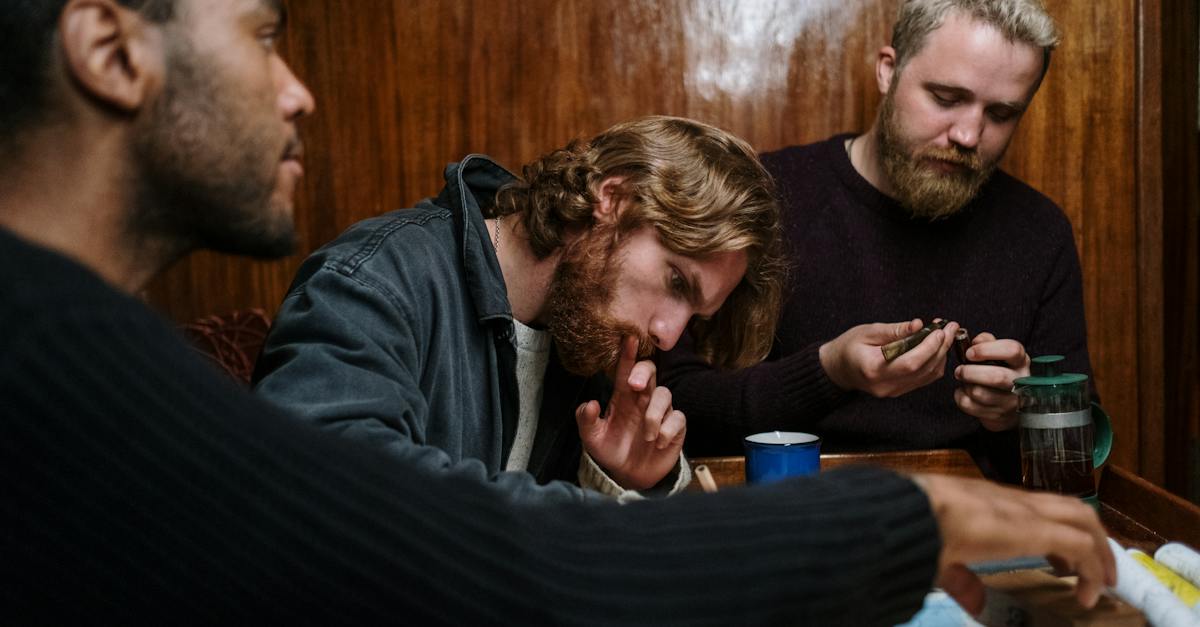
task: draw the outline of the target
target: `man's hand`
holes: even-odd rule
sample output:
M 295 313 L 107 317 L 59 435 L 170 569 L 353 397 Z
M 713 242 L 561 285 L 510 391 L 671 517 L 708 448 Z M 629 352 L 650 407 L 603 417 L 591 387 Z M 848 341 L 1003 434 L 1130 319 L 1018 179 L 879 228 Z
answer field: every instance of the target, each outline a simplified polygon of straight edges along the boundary
M 919 331 L 924 326 L 919 318 L 908 322 L 867 324 L 854 327 L 820 347 L 819 354 L 821 365 L 833 383 L 842 389 L 862 391 L 876 397 L 896 397 L 935 381 L 942 376 L 947 358 L 958 324 L 950 321 L 943 329 L 933 331 L 917 346 L 889 363 L 883 357 L 881 346 Z
M 1104 588 L 1116 584 L 1115 561 L 1095 510 L 1076 498 L 1041 492 L 1027 492 L 979 479 L 968 479 L 939 475 L 916 475 L 912 478 L 927 494 L 942 537 L 937 584 L 969 612 L 976 614 L 983 610 L 985 595 L 983 584 L 967 567 L 969 563 L 1044 555 L 1059 571 L 1079 575 L 1076 596 L 1080 604 L 1089 608 L 1094 606 Z
M 637 339 L 627 336 L 623 341 L 614 379 L 614 392 L 609 401 L 606 414 L 601 419 L 599 402 L 593 400 L 578 406 L 576 416 L 581 440 L 588 453 L 618 484 L 627 489 L 640 490 L 653 487 L 674 468 L 679 460 L 686 430 L 686 421 L 683 413 L 673 408 L 671 393 L 666 387 L 656 387 L 656 365 L 651 361 L 637 361 Z
M 997 365 L 974 364 L 960 365 L 955 369 L 955 378 L 964 384 L 954 392 L 955 401 L 960 410 L 979 419 L 982 426 L 991 431 L 1001 431 L 1011 429 L 1017 425 L 1018 399 L 1012 391 L 1015 379 L 1030 375 L 1030 359 L 1021 343 L 1011 339 L 997 340 L 992 334 L 984 332 L 976 336 L 966 354 L 969 361 L 978 362 L 990 361 Z

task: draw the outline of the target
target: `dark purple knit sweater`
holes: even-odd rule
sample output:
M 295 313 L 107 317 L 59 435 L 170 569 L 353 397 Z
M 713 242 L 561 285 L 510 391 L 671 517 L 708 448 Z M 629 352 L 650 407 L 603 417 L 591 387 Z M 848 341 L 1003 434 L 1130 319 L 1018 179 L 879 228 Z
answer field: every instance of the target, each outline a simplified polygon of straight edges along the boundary
M 1018 467 L 1016 433 L 989 433 L 954 405 L 953 357 L 940 381 L 895 399 L 877 399 L 862 393 L 843 393 L 831 383 L 818 363 L 818 347 L 856 324 L 942 317 L 957 321 L 975 334 L 984 331 L 1023 342 L 1030 355 L 1065 354 L 1065 371 L 1089 373 L 1079 262 L 1069 221 L 1053 201 L 999 170 L 967 208 L 949 219 L 934 222 L 912 219 L 896 202 L 879 192 L 854 170 L 843 147 L 847 134 L 822 142 L 762 155 L 764 162 L 779 184 L 791 265 L 786 299 L 772 353 L 765 363 L 737 372 L 715 372 L 692 357 L 687 342 L 661 358 L 662 382 L 673 390 L 675 406 L 688 414 L 688 451 L 692 455 L 740 453 L 740 438 L 746 434 L 771 429 L 805 430 L 822 436 L 825 450 L 883 450 L 955 447 L 968 448 L 989 473 L 1015 481 Z

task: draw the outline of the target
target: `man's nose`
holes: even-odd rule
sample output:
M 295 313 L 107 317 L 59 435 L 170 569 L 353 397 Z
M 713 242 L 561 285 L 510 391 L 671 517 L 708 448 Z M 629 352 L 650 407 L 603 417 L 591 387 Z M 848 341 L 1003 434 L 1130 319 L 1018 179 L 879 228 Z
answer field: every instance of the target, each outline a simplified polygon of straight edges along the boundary
M 651 323 L 649 331 L 653 343 L 660 351 L 669 351 L 674 347 L 684 331 L 691 316 L 690 311 L 678 311 L 664 312 L 655 316 Z
M 315 99 L 307 88 L 295 75 L 287 64 L 281 59 L 277 58 L 276 62 L 280 65 L 277 69 L 280 73 L 281 85 L 279 92 L 279 105 L 286 119 L 293 120 L 313 113 L 315 109 Z
M 972 107 L 964 110 L 955 120 L 949 130 L 949 138 L 951 142 L 963 148 L 974 150 L 978 146 L 983 130 L 985 116 L 981 108 Z

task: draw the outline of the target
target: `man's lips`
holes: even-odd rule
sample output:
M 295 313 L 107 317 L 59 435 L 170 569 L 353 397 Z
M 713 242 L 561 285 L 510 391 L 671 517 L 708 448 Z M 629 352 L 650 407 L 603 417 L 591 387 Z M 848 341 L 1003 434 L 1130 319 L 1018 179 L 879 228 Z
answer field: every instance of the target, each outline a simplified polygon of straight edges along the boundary
M 298 177 L 303 176 L 304 171 L 302 162 L 304 151 L 302 144 L 297 140 L 291 140 L 285 150 L 282 161 L 282 167 L 292 171 Z
M 282 160 L 282 166 L 293 171 L 298 176 L 303 176 L 303 166 L 302 162 L 304 154 L 304 149 L 303 144 L 298 137 L 293 136 L 288 142 L 283 153 Z
M 299 158 L 294 157 L 290 157 L 284 159 L 281 163 L 281 167 L 291 172 L 295 177 L 299 178 L 303 176 L 304 172 L 303 166 Z
M 949 173 L 953 173 L 969 171 L 973 171 L 975 169 L 968 164 L 957 161 L 948 160 L 935 157 L 927 157 L 924 161 L 939 171 Z

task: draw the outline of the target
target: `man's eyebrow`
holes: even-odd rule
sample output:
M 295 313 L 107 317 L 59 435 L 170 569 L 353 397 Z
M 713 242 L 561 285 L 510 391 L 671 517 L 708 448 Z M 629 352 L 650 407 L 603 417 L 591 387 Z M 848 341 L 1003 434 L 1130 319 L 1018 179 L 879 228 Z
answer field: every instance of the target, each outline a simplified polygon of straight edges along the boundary
M 672 267 L 674 271 L 679 277 L 682 283 L 682 295 L 693 308 L 698 308 L 700 304 L 699 283 L 699 277 L 697 272 L 693 270 L 689 272 L 684 270 L 684 264 L 676 262 L 672 262 Z
M 949 92 L 955 95 L 974 97 L 974 92 L 964 87 L 944 84 L 935 82 L 928 81 L 922 84 L 924 88 L 930 91 Z
M 973 98 L 975 94 L 972 90 L 959 86 L 944 84 L 930 81 L 922 84 L 928 91 L 947 92 L 957 96 Z M 1026 103 L 1018 101 L 1003 101 L 992 103 L 988 106 L 1001 106 L 1009 108 L 1018 113 L 1023 112 L 1027 106 Z
M 276 15 L 278 22 L 277 27 L 281 30 L 285 28 L 287 23 L 287 7 L 284 0 L 258 0 L 260 7 Z
M 703 308 L 704 304 L 701 289 L 701 282 L 699 273 L 693 270 L 686 282 L 688 286 L 687 297 L 693 308 L 698 312 Z M 708 320 L 711 316 L 707 314 L 698 314 L 699 318 Z

